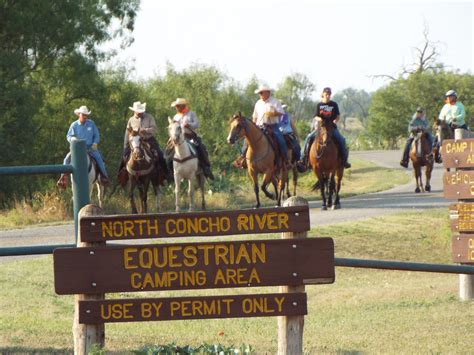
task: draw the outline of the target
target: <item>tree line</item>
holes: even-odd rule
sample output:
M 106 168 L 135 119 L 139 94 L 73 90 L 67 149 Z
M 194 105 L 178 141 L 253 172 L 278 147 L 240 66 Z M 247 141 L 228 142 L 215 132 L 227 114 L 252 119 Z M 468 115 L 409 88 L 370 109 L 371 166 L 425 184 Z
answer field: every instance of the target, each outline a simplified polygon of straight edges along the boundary
M 234 112 L 240 111 L 249 118 L 258 96 L 253 93 L 261 82 L 255 76 L 243 85 L 211 65 L 192 65 L 180 72 L 169 63 L 163 74 L 144 80 L 131 80 L 131 68 L 125 66 L 99 69 L 99 65 L 111 57 L 114 53 L 100 51 L 97 46 L 115 37 L 121 38 L 124 47 L 133 41 L 132 33 L 139 5 L 139 0 L 102 0 L 54 1 L 0 0 L 0 140 L 2 147 L 0 166 L 60 164 L 69 147 L 65 136 L 70 123 L 76 119 L 73 111 L 81 105 L 87 105 L 92 111 L 90 118 L 96 122 L 101 135 L 100 149 L 104 156 L 110 175 L 115 175 L 121 156 L 125 126 L 132 113 L 128 108 L 135 101 L 147 102 L 147 111 L 156 118 L 159 132 L 157 138 L 162 147 L 167 143 L 167 117 L 175 114 L 169 104 L 178 97 L 185 97 L 199 118 L 201 126 L 199 132 L 208 148 L 214 172 L 227 172 L 232 170 L 230 163 L 239 152 L 227 144 L 228 120 Z M 373 93 L 351 88 L 340 90 L 333 97 L 340 105 L 343 129 L 346 117 L 355 117 L 360 121 L 365 148 L 395 148 L 401 137 L 405 137 L 407 124 L 417 106 L 426 107 L 430 119 L 441 110 L 444 92 L 451 88 L 456 88 L 470 118 L 474 113 L 474 77 L 470 74 L 464 74 L 435 65 L 434 69 L 401 75 Z M 303 73 L 290 73 L 278 84 L 274 95 L 288 105 L 289 112 L 296 119 L 302 140 L 307 132 L 321 90 Z M 14 198 L 31 197 L 34 192 L 52 188 L 53 181 L 50 177 L 30 178 L 13 178 L 0 177 L 0 207 L 7 207 Z

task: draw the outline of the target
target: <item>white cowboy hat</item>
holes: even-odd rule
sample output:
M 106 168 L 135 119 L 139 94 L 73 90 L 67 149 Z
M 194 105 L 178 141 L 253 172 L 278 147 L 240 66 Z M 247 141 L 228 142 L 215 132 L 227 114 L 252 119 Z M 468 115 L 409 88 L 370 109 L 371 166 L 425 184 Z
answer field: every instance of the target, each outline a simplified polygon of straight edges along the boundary
M 139 101 L 133 103 L 133 107 L 129 107 L 129 109 L 133 111 L 138 113 L 142 113 L 146 111 L 146 103 L 142 103 Z
M 283 109 L 286 109 L 288 106 L 289 105 L 283 104 L 281 105 Z
M 452 90 L 448 90 L 450 91 L 446 92 L 445 97 L 452 96 L 458 97 L 457 96 L 457 95 L 456 91 Z
M 80 108 L 74 110 L 74 113 L 77 115 L 81 114 L 82 112 L 82 114 L 87 115 L 91 114 L 91 111 L 88 110 L 87 106 L 83 106 L 79 107 Z
M 261 93 L 263 91 L 268 91 L 272 92 L 274 90 L 270 88 L 271 87 L 264 85 L 262 85 L 258 87 L 259 88 L 255 90 L 254 93 L 257 94 Z
M 178 105 L 188 105 L 188 103 L 186 99 L 184 98 L 178 98 L 173 102 L 171 103 L 171 107 L 174 107 Z

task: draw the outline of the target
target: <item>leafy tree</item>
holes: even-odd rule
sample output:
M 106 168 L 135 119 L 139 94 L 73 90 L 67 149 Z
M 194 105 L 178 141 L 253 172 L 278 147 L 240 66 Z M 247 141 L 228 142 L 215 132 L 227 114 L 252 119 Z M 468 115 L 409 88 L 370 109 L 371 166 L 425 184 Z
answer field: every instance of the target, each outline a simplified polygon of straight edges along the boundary
M 97 0 L 57 1 L 0 0 L 0 81 L 0 136 L 5 154 L 0 155 L 0 165 L 10 165 L 39 164 L 48 162 L 46 154 L 57 148 L 54 139 L 50 139 L 57 131 L 57 124 L 61 117 L 66 117 L 62 110 L 70 116 L 71 108 L 80 101 L 95 97 L 100 86 L 96 64 L 110 55 L 98 49 L 97 45 L 115 37 L 121 37 L 125 45 L 130 42 L 129 34 L 133 29 L 134 22 L 138 7 L 138 0 Z M 10 196 L 12 187 L 8 179 L 2 179 L 0 186 L 0 197 Z M 15 189 L 21 193 L 21 186 L 15 185 Z
M 341 120 L 345 128 L 345 122 L 348 117 L 356 117 L 366 129 L 367 125 L 368 111 L 371 100 L 371 95 L 364 90 L 360 90 L 349 87 L 341 91 L 334 95 L 333 99 L 338 103 L 340 109 L 341 115 Z
M 305 74 L 299 73 L 294 73 L 284 78 L 282 83 L 278 85 L 275 95 L 278 98 L 283 102 L 288 105 L 288 110 L 290 113 L 296 120 L 301 119 L 311 119 L 314 115 L 314 111 L 316 104 L 311 97 L 315 91 L 316 87 Z

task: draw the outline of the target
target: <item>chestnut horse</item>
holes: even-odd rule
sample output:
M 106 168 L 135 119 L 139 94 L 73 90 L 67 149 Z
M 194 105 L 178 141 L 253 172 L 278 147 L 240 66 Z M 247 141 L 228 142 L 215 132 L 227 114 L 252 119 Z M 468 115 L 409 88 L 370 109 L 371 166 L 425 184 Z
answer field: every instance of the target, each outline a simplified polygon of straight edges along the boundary
M 327 210 L 327 208 L 338 209 L 341 207 L 339 194 L 344 170 L 342 159 L 335 141 L 332 137 L 332 132 L 335 128 L 331 126 L 326 126 L 323 120 L 319 125 L 315 139 L 310 148 L 310 161 L 313 171 L 320 183 L 320 189 L 322 200 L 322 210 Z M 334 205 L 333 202 L 333 194 L 334 196 Z M 326 200 L 326 193 L 328 196 Z
M 154 189 L 156 205 L 156 210 L 159 211 L 160 190 L 157 173 L 155 167 L 155 163 L 149 145 L 145 142 L 143 142 L 139 132 L 129 128 L 128 132 L 129 142 L 131 152 L 130 157 L 125 166 L 129 176 L 129 196 L 131 205 L 132 213 L 137 213 L 137 208 L 135 203 L 134 194 L 135 186 L 139 188 L 141 202 L 140 207 L 140 213 L 147 213 L 147 201 L 148 189 L 151 181 Z
M 412 144 L 410 151 L 410 159 L 412 163 L 414 171 L 414 175 L 416 182 L 416 187 L 415 192 L 417 193 L 427 191 L 427 192 L 431 191 L 430 180 L 434 162 L 434 156 L 432 151 L 432 147 L 427 137 L 427 133 L 426 133 L 421 130 L 417 130 L 415 133 L 415 138 Z M 423 188 L 422 173 L 421 168 L 425 167 L 426 184 Z
M 280 206 L 282 197 L 287 179 L 287 171 L 284 165 L 279 169 L 276 159 L 276 153 L 269 139 L 255 123 L 244 117 L 239 113 L 233 115 L 230 121 L 230 130 L 226 141 L 230 144 L 234 144 L 239 139 L 245 137 L 248 145 L 246 156 L 248 173 L 253 183 L 256 200 L 256 208 L 261 207 L 259 195 L 258 174 L 264 174 L 261 189 L 268 198 L 273 199 L 277 199 L 278 206 Z M 267 190 L 267 186 L 271 181 L 275 190 L 275 196 Z

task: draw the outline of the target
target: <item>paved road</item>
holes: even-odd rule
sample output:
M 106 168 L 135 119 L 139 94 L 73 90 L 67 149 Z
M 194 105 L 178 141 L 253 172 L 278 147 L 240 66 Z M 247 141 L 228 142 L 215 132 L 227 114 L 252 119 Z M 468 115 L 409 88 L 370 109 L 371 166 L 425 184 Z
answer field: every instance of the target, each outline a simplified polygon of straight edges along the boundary
M 436 165 L 432 177 L 432 193 L 417 194 L 413 192 L 415 188 L 414 179 L 408 184 L 396 187 L 387 191 L 348 198 L 341 200 L 342 209 L 333 211 L 320 211 L 321 201 L 310 202 L 311 212 L 311 223 L 313 227 L 328 224 L 340 223 L 345 221 L 362 219 L 416 209 L 427 209 L 448 206 L 450 202 L 442 197 L 442 169 L 441 165 Z M 41 227 L 4 231 L 0 231 L 0 247 L 7 247 L 25 245 L 67 244 L 74 242 L 74 229 L 72 224 L 56 226 Z M 399 151 L 368 151 L 366 152 L 354 152 L 350 154 L 353 159 L 361 159 L 370 161 L 385 167 L 407 170 L 407 174 L 412 174 L 411 170 L 401 168 L 398 164 L 401 155 Z
M 432 192 L 415 194 L 415 184 L 414 177 L 408 184 L 399 186 L 386 191 L 347 198 L 341 200 L 342 209 L 333 211 L 320 211 L 321 201 L 310 202 L 311 212 L 311 226 L 316 227 L 322 225 L 339 223 L 351 220 L 355 220 L 396 213 L 403 211 L 417 210 L 444 207 L 453 202 L 443 198 L 442 187 L 442 179 L 443 169 L 442 165 L 436 164 L 431 179 Z M 412 177 L 412 169 L 404 169 L 399 164 L 401 153 L 400 151 L 368 151 L 364 152 L 351 152 L 352 159 L 360 159 L 367 160 L 385 167 L 404 170 Z

